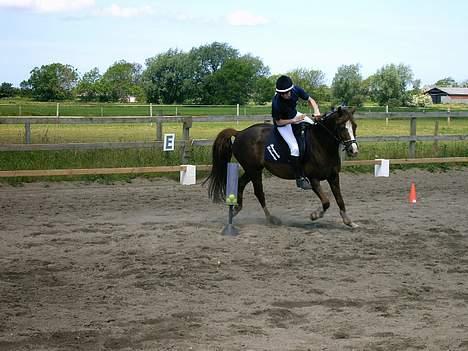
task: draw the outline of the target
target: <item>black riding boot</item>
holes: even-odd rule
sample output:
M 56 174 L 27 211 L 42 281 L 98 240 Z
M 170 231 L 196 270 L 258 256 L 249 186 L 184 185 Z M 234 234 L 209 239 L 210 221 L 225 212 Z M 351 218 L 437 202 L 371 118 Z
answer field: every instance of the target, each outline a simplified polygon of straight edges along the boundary
M 299 160 L 299 157 L 295 156 L 290 156 L 291 162 L 292 167 L 293 167 L 296 180 L 296 183 L 297 187 L 307 190 L 312 189 L 311 185 L 309 181 L 304 175 L 302 167 Z

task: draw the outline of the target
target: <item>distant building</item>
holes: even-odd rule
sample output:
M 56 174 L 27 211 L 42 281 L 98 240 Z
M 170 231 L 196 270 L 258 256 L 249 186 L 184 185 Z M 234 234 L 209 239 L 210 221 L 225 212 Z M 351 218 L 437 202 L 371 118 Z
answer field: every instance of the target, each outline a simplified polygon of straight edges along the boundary
M 438 87 L 431 87 L 424 91 L 424 94 L 430 95 L 434 104 L 447 104 L 451 103 L 455 104 L 459 103 L 468 104 L 468 88 L 460 88 Z

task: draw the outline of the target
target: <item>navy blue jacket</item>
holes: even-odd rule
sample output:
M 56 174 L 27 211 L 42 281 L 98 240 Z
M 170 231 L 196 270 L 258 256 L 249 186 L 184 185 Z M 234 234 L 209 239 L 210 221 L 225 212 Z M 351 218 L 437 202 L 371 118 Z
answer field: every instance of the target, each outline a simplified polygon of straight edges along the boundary
M 309 96 L 302 88 L 297 86 L 293 86 L 290 99 L 283 99 L 278 92 L 275 94 L 272 100 L 272 114 L 273 120 L 276 126 L 276 121 L 282 119 L 291 119 L 295 117 L 297 113 L 297 103 L 300 98 L 304 100 L 308 100 Z

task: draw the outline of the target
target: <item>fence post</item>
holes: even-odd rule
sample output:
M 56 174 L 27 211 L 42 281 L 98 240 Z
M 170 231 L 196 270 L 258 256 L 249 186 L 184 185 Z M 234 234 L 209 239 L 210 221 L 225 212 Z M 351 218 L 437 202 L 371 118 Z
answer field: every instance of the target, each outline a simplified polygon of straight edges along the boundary
M 156 139 L 157 141 L 161 141 L 162 139 L 162 121 L 158 120 L 156 122 Z
M 387 128 L 389 124 L 389 120 L 388 115 L 389 114 L 388 105 L 386 105 L 386 126 Z
M 58 118 L 60 114 L 59 111 L 59 103 L 57 103 L 56 112 L 56 117 Z
M 25 123 L 25 143 L 27 144 L 31 144 L 31 129 L 30 122 L 28 119 Z
M 412 114 L 411 113 L 410 124 L 410 135 L 409 148 L 408 157 L 411 158 L 415 158 L 416 156 L 416 117 Z
M 447 122 L 449 128 L 450 126 L 451 119 L 450 116 L 450 108 L 448 108 L 447 111 Z
M 150 105 L 150 117 L 153 117 L 153 107 L 151 102 Z
M 437 120 L 435 121 L 434 138 L 433 148 L 433 152 L 435 155 L 438 151 L 438 140 L 437 138 L 439 134 L 439 121 Z M 434 155 L 433 157 L 435 157 Z
M 186 117 L 185 119 L 184 117 L 183 128 L 183 138 L 184 144 L 183 142 L 182 158 L 181 160 L 182 164 L 186 164 L 190 161 L 191 157 L 192 147 L 190 140 L 190 129 L 192 126 L 192 117 Z

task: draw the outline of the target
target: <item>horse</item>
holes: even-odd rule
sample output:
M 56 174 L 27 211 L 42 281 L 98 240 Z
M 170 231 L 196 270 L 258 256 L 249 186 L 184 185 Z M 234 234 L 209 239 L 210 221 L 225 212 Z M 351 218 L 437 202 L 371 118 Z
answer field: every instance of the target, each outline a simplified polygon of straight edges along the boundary
M 227 163 L 231 160 L 233 154 L 245 172 L 239 177 L 237 202 L 232 215 L 236 215 L 241 211 L 243 204 L 243 192 L 246 186 L 250 181 L 253 183 L 254 193 L 263 209 L 267 222 L 276 225 L 281 224 L 281 220 L 270 214 L 266 204 L 262 181 L 262 175 L 263 169 L 267 169 L 271 174 L 284 179 L 295 179 L 295 174 L 290 164 L 264 161 L 265 143 L 274 126 L 270 124 L 265 123 L 253 125 L 241 131 L 230 128 L 222 130 L 217 136 L 212 147 L 212 170 L 204 183 L 208 182 L 208 195 L 215 203 L 224 201 L 226 194 Z M 330 201 L 322 189 L 320 182 L 326 180 L 329 185 L 340 210 L 340 214 L 345 225 L 353 228 L 358 226 L 347 215 L 344 201 L 341 193 L 339 173 L 341 169 L 340 146 L 342 144 L 348 156 L 353 157 L 358 154 L 358 145 L 355 137 L 357 127 L 353 115 L 356 110 L 341 106 L 323 115 L 314 125 L 308 124 L 305 128 L 309 130 L 305 133 L 306 145 L 302 160 L 305 175 L 310 182 L 312 189 L 321 201 L 321 205 L 310 214 L 310 219 L 314 221 L 323 217 L 330 205 Z

